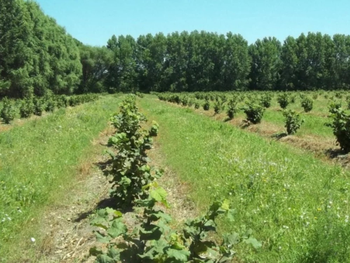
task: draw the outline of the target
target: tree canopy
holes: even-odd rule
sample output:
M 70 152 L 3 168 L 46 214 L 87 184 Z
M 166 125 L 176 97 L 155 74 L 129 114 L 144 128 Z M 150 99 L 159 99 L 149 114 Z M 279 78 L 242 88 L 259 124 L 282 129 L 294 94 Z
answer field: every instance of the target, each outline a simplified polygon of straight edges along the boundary
M 297 39 L 290 36 L 282 43 L 273 37 L 267 37 L 250 44 L 239 34 L 228 33 L 224 35 L 205 31 L 177 32 L 166 35 L 161 33 L 142 35 L 135 39 L 131 35 L 112 36 L 103 48 L 85 45 L 66 33 L 65 29 L 58 25 L 54 19 L 46 16 L 35 1 L 13 0 L 1 0 L 0 5 L 0 99 L 5 96 L 19 98 L 33 95 L 42 96 L 49 90 L 56 94 L 113 92 L 158 91 L 190 92 L 195 91 L 270 90 L 309 90 L 322 89 L 329 90 L 350 88 L 350 36 L 338 34 L 333 37 L 319 33 L 301 34 Z

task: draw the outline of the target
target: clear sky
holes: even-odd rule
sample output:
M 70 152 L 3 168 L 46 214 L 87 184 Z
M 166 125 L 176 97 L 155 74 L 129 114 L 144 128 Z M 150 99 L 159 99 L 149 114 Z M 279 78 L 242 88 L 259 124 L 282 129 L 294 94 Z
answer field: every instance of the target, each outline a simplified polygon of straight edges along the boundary
M 208 0 L 37 0 L 45 14 L 55 18 L 58 24 L 66 28 L 67 32 L 85 44 L 100 46 L 105 45 L 108 39 L 113 35 L 131 35 L 135 38 L 148 33 L 154 34 L 160 32 L 166 34 L 178 31 L 185 31 L 202 30 L 224 34 L 230 31 L 235 34 L 241 34 L 249 43 L 253 43 L 259 38 L 273 36 L 282 41 L 288 36 L 298 37 L 301 33 L 316 32 L 332 35 L 339 33 L 350 35 L 350 0 Z

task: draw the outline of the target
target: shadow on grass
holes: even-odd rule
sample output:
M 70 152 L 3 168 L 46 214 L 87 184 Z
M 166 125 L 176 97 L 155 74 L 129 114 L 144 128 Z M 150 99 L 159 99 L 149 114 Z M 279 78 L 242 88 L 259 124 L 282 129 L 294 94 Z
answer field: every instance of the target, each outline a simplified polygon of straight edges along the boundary
M 328 158 L 333 159 L 348 159 L 349 157 L 349 153 L 347 153 L 339 148 L 338 149 L 330 148 L 325 151 L 325 154 Z
M 96 210 L 107 208 L 111 208 L 119 211 L 123 213 L 132 212 L 133 210 L 132 205 L 125 205 L 125 202 L 114 197 L 109 197 L 101 200 L 97 203 L 95 207 L 87 211 L 80 213 L 74 220 L 74 222 L 79 222 L 87 218 L 96 212 Z M 112 162 L 112 161 L 113 160 L 109 159 L 107 161 L 99 162 L 95 163 L 95 164 L 103 173 L 106 177 L 110 174 L 108 168 Z
M 272 135 L 271 137 L 277 140 L 279 140 L 283 138 L 284 137 L 288 136 L 288 134 L 284 132 L 280 133 L 277 133 Z

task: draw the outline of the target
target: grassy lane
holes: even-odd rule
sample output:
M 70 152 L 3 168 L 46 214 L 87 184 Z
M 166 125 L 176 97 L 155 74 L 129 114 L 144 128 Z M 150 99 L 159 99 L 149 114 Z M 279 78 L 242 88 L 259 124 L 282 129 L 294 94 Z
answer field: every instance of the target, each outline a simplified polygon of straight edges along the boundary
M 242 232 L 252 228 L 254 237 L 263 242 L 263 248 L 255 252 L 249 246 L 241 245 L 236 249 L 241 259 L 248 262 L 346 262 L 350 256 L 350 227 L 348 222 L 350 213 L 349 173 L 338 166 L 329 165 L 300 150 L 272 141 L 267 141 L 257 135 L 238 129 L 227 123 L 222 123 L 198 114 L 194 114 L 192 109 L 181 108 L 160 102 L 153 96 L 146 97 L 139 102 L 149 119 L 159 121 L 161 132 L 158 139 L 167 165 L 177 172 L 182 179 L 191 185 L 192 197 L 200 209 L 206 208 L 210 202 L 219 197 L 229 197 L 237 212 L 234 224 L 222 223 L 222 230 Z
M 119 98 L 108 96 L 95 102 L 84 104 L 74 108 L 61 109 L 43 118 L 31 120 L 20 126 L 15 126 L 11 130 L 0 133 L 0 238 L 0 259 L 3 259 L 8 248 L 15 245 L 21 237 L 21 231 L 26 224 L 35 220 L 50 202 L 67 194 L 64 190 L 74 182 L 78 163 L 87 158 L 93 149 L 92 141 L 107 127 L 109 116 L 117 110 Z

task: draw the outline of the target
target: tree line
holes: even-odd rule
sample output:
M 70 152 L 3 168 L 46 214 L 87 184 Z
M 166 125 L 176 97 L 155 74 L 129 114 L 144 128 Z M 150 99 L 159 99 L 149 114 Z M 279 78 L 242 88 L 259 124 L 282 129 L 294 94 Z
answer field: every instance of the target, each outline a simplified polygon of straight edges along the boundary
M 350 36 L 337 34 L 332 37 L 319 33 L 301 34 L 298 38 L 289 37 L 282 43 L 274 37 L 263 38 L 250 45 L 241 35 L 229 33 L 225 35 L 202 31 L 184 32 L 165 35 L 161 33 L 142 35 L 136 39 L 129 35 L 116 37 L 114 34 L 103 48 L 85 45 L 71 36 L 51 18 L 43 13 L 38 4 L 32 1 L 16 0 L 1 0 L 0 5 L 0 97 L 8 97 L 21 98 L 33 95 L 42 96 L 49 90 L 57 94 L 113 92 L 188 91 L 269 90 L 308 90 L 323 89 L 327 90 L 350 89 Z

